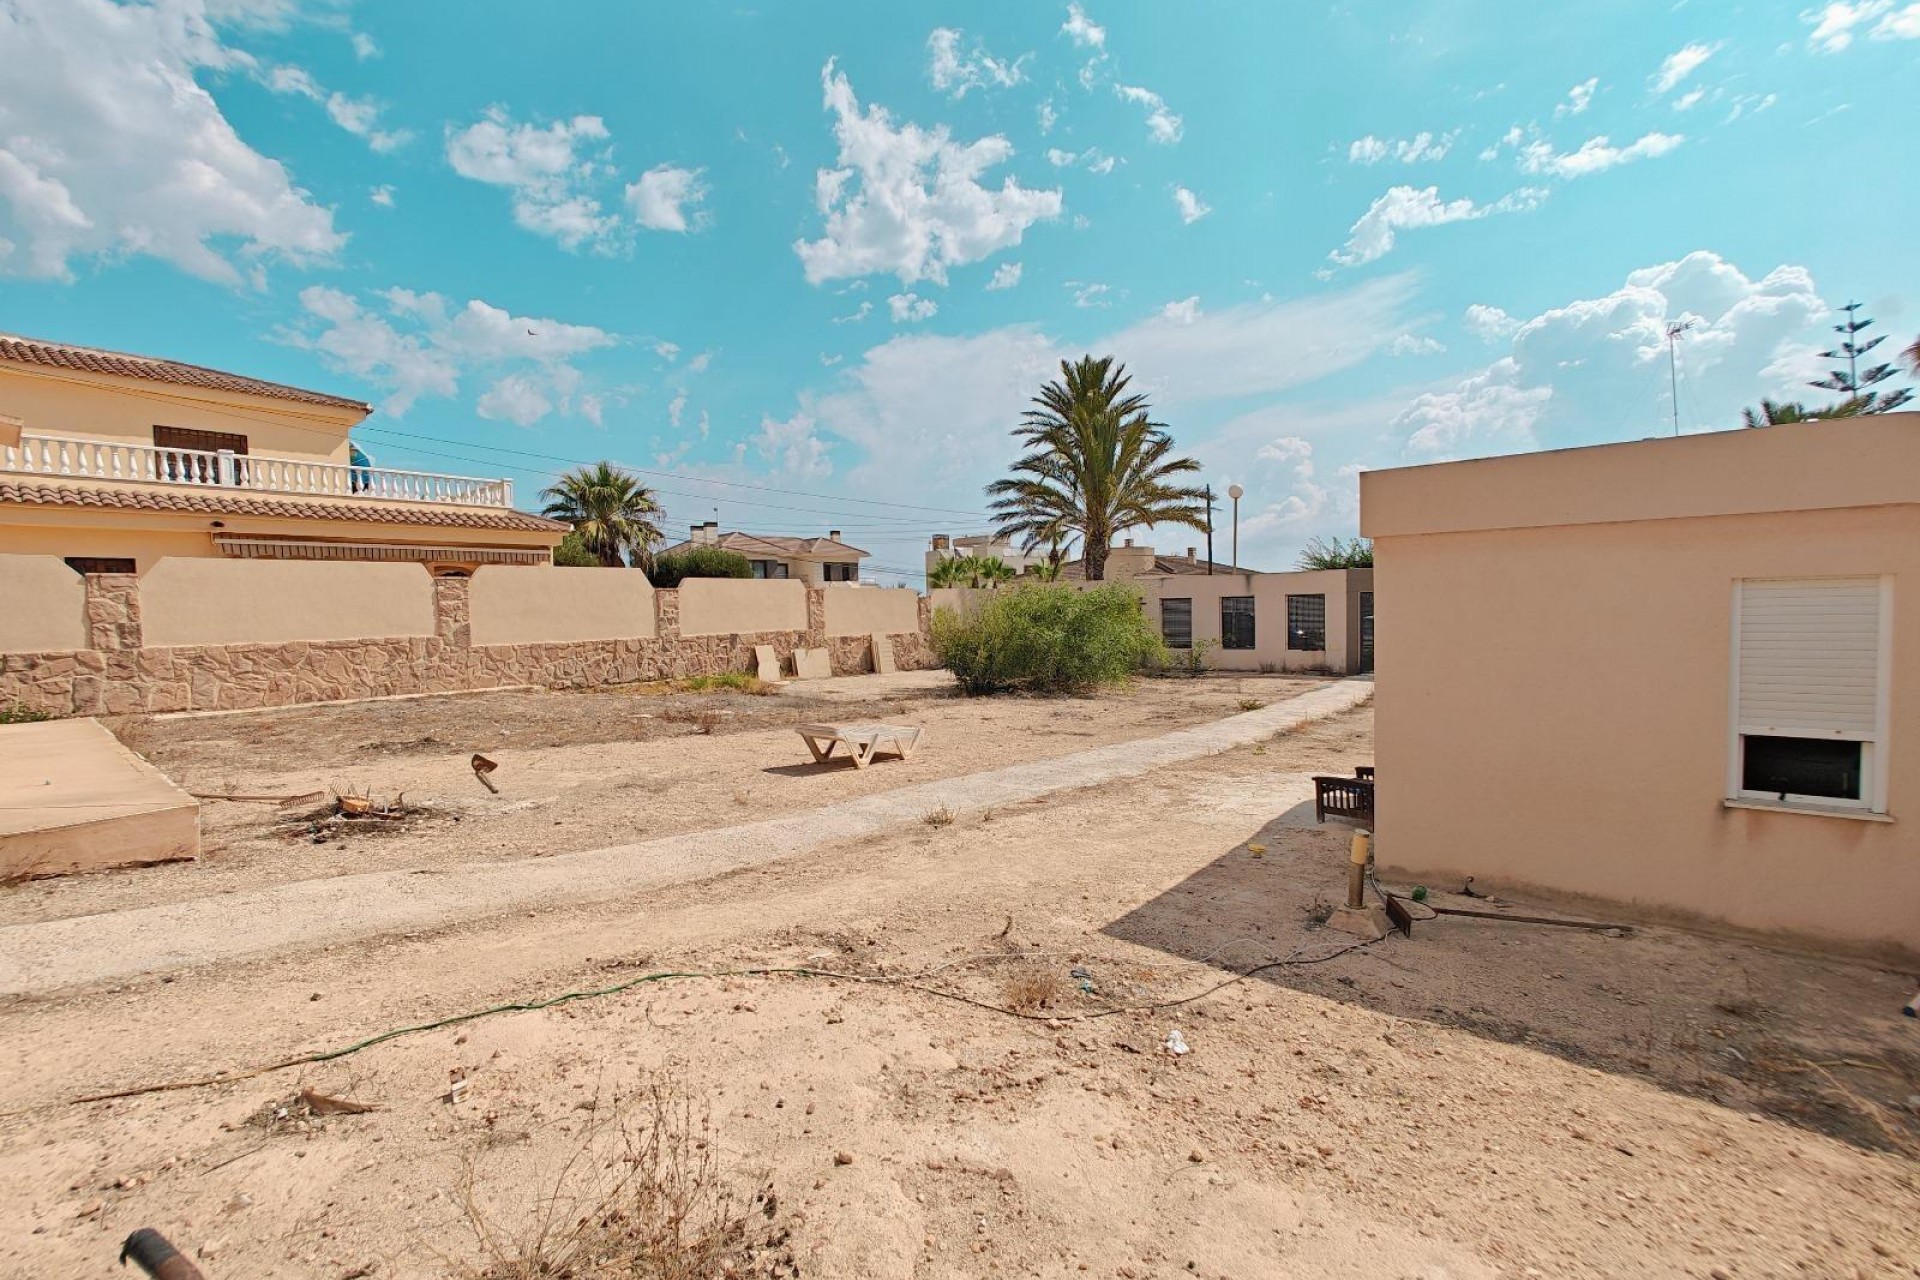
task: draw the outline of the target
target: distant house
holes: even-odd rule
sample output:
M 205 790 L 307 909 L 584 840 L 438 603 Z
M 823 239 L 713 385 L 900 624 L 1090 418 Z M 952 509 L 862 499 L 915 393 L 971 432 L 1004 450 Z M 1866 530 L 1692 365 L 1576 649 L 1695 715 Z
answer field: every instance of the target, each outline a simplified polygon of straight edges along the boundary
M 831 530 L 826 537 L 807 538 L 720 531 L 715 520 L 691 526 L 689 539 L 660 550 L 662 556 L 702 546 L 712 546 L 739 554 L 749 561 L 756 579 L 798 579 L 811 585 L 860 582 L 860 565 L 869 553 L 842 542 L 840 530 Z
M 1049 560 L 1044 548 L 1023 552 L 1014 542 L 988 534 L 953 536 L 940 533 L 932 537 L 930 546 L 925 556 L 925 569 L 931 574 L 943 561 L 972 557 L 1000 560 L 1017 574 L 1045 567 Z
M 1201 557 L 1197 547 L 1187 547 L 1184 556 L 1161 555 L 1153 547 L 1137 547 L 1130 537 L 1121 546 L 1110 548 L 1104 572 L 1108 581 L 1157 575 L 1211 575 L 1258 572 Z M 1075 559 L 1062 563 L 1060 576 L 1065 580 L 1085 579 L 1084 560 Z
M 383 561 L 412 561 L 438 572 L 465 572 L 483 564 L 548 564 L 567 526 L 513 509 L 512 481 L 377 468 L 348 438 L 372 410 L 361 401 L 169 360 L 0 334 L 0 553 L 58 555 L 79 573 L 145 572 L 163 557 Z

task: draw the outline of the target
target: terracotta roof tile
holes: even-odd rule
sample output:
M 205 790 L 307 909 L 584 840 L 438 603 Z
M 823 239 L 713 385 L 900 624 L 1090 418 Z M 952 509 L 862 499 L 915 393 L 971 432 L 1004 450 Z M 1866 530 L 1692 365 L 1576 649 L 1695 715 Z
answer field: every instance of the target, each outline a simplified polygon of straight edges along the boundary
M 757 535 L 731 531 L 719 534 L 713 545 L 754 558 L 764 558 L 769 556 L 813 555 L 841 552 L 856 557 L 864 557 L 870 553 L 826 537 L 806 538 L 778 535 Z M 678 553 L 697 545 L 690 541 L 684 541 L 662 550 L 656 554 Z
M 196 514 L 275 517 L 440 527 L 564 533 L 569 525 L 518 511 L 499 509 L 321 501 L 212 492 L 204 489 L 176 490 L 34 484 L 0 481 L 0 503 L 160 511 Z
M 246 394 L 287 401 L 370 411 L 371 406 L 361 401 L 165 359 L 72 345 L 0 333 L 0 360 Z

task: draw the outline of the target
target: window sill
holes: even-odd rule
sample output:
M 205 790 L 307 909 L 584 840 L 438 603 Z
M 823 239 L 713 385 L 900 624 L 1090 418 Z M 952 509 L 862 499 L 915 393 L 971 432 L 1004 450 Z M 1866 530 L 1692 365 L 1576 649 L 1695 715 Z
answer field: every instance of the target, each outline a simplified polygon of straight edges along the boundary
M 1897 821 L 1892 815 L 1863 809 L 1829 807 L 1755 799 L 1727 798 L 1722 801 L 1725 809 L 1776 812 L 1889 824 Z

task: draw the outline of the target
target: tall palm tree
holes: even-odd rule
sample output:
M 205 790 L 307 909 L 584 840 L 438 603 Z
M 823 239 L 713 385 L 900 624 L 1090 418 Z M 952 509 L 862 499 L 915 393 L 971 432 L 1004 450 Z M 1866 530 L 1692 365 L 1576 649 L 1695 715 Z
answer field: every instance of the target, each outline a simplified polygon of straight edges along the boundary
M 1916 338 L 1912 344 L 1902 350 L 1899 358 L 1907 367 L 1912 376 L 1920 379 L 1920 338 Z
M 547 501 L 541 514 L 572 524 L 582 544 L 606 567 L 621 567 L 630 557 L 635 566 L 645 568 L 663 535 L 653 520 L 663 512 L 653 493 L 636 476 L 605 460 L 591 466 L 583 466 L 563 474 L 540 495 Z
M 1204 530 L 1208 516 L 1204 489 L 1178 481 L 1200 470 L 1194 459 L 1171 456 L 1173 441 L 1163 425 L 1150 420 L 1147 398 L 1126 393 L 1130 379 L 1112 357 L 1061 362 L 1062 379 L 1045 384 L 1013 434 L 1029 452 L 1011 467 L 1012 475 L 988 486 L 999 537 L 1022 537 L 1024 550 L 1079 537 L 1087 581 L 1102 581 L 1109 548 L 1116 532 L 1135 525 L 1176 524 Z
M 1750 407 L 1743 410 L 1743 426 L 1755 428 L 1823 420 L 1851 418 L 1870 412 L 1874 397 L 1869 394 L 1853 397 L 1823 408 L 1808 410 L 1804 404 L 1797 402 L 1775 402 L 1763 397 L 1758 410 Z

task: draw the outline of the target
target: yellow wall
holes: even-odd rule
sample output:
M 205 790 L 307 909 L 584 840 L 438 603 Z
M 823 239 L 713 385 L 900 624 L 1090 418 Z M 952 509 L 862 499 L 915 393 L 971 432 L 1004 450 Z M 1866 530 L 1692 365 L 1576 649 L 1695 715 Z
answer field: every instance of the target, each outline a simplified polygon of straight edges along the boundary
M 824 588 L 826 633 L 829 637 L 916 632 L 919 626 L 918 593 L 906 588 L 887 589 L 846 584 L 829 584 Z
M 417 564 L 165 558 L 144 575 L 140 584 L 144 643 L 149 647 L 432 636 L 436 629 L 432 581 L 425 567 Z
M 348 429 L 366 415 L 359 411 L 72 371 L 0 363 L 0 413 L 23 418 L 25 434 L 113 440 L 151 445 L 154 425 L 247 434 L 251 453 L 341 463 L 348 461 Z
M 471 641 L 475 646 L 653 637 L 656 632 L 654 591 L 645 574 L 634 570 L 492 565 L 480 567 L 472 576 L 470 591 Z
M 686 579 L 678 587 L 681 635 L 720 635 L 782 631 L 804 631 L 807 626 L 806 585 L 796 580 Z
M 1375 537 L 1381 643 L 1377 680 L 1378 850 L 1382 865 L 1441 882 L 1472 874 L 1483 889 L 1527 886 L 1620 900 L 1654 913 L 1679 913 L 1866 951 L 1920 953 L 1920 694 L 1907 679 L 1920 648 L 1920 471 L 1905 472 L 1906 505 L 1425 533 L 1393 533 L 1474 519 L 1505 524 L 1564 495 L 1563 511 L 1597 518 L 1587 467 L 1544 467 L 1537 455 L 1529 468 L 1500 467 L 1528 482 L 1511 500 L 1482 473 L 1433 468 L 1419 487 L 1403 472 L 1363 495 L 1363 529 Z M 1730 745 L 1732 585 L 1744 577 L 1892 575 L 1895 579 L 1889 806 L 1895 822 L 1724 808 Z M 1770 472 L 1754 481 L 1776 501 L 1811 504 L 1832 490 L 1830 472 L 1908 445 L 1891 422 L 1800 459 L 1808 487 L 1797 492 L 1770 473 L 1784 442 L 1750 432 L 1754 450 L 1724 439 L 1696 486 L 1705 501 L 1752 464 Z M 1623 507 L 1647 503 L 1649 490 L 1683 504 L 1673 473 L 1674 451 L 1624 445 L 1639 456 L 1605 460 Z
M 59 560 L 44 556 L 0 554 L 0 652 L 28 652 L 87 648 L 88 629 L 85 617 L 85 580 Z

